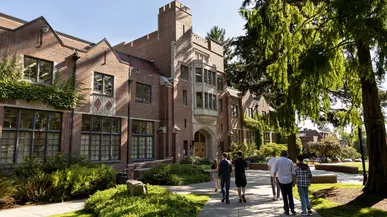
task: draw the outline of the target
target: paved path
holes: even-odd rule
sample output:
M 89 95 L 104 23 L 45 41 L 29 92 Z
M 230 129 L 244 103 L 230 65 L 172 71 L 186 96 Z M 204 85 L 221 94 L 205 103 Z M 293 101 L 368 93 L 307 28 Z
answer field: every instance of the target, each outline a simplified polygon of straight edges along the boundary
M 27 206 L 26 206 L 19 208 L 12 209 L 0 211 L 0 217 L 47 217 L 53 215 L 76 211 L 83 209 L 85 200 L 79 200 L 75 201 L 72 201 L 60 203 L 55 203 L 51 204 L 34 206 L 35 205 Z
M 188 193 L 201 194 L 212 194 L 210 199 L 199 214 L 198 217 L 246 217 L 250 216 L 269 217 L 277 217 L 282 216 L 283 210 L 282 200 L 280 201 L 272 201 L 272 196 L 269 173 L 266 171 L 251 170 L 246 172 L 248 182 L 246 195 L 247 203 L 239 204 L 234 179 L 231 180 L 230 200 L 231 204 L 222 204 L 220 201 L 220 194 L 214 192 L 214 187 L 213 183 L 204 183 L 187 186 L 163 186 L 174 192 L 184 194 Z M 301 205 L 299 201 L 295 200 L 296 206 L 297 216 L 300 216 L 301 209 Z M 313 217 L 322 217 L 314 212 Z
M 309 167 L 311 168 L 312 174 L 317 175 L 337 175 L 337 179 L 338 183 L 355 184 L 362 184 L 363 182 L 363 175 L 361 174 L 353 174 L 337 172 L 322 170 L 315 170 L 314 166 Z

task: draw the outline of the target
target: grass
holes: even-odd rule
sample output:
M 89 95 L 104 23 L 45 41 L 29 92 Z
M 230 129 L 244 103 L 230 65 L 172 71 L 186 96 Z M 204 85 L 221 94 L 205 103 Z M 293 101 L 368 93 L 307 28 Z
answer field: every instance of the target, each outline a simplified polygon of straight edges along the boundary
M 157 186 L 148 185 L 148 194 L 145 196 L 139 196 L 135 197 L 128 194 L 126 185 L 119 185 L 119 186 L 104 191 L 100 191 L 91 196 L 85 203 L 85 210 L 81 211 L 57 215 L 54 217 L 94 217 L 98 216 L 105 217 L 155 217 L 196 217 L 209 198 L 209 195 L 180 195 L 171 193 L 164 188 Z
M 358 168 L 359 172 L 363 172 L 362 162 L 346 162 L 342 165 L 347 166 L 359 167 Z M 369 166 L 369 162 L 365 162 L 365 167 L 367 172 L 368 172 Z
M 352 205 L 335 203 L 327 199 L 321 198 L 317 198 L 313 197 L 312 193 L 320 190 L 332 188 L 353 188 L 360 189 L 364 187 L 360 185 L 346 184 L 314 184 L 310 186 L 310 200 L 312 208 L 318 212 L 321 216 L 326 217 L 333 217 L 331 216 L 340 217 L 387 217 L 387 212 L 380 210 L 372 208 Z M 296 187 L 292 189 L 295 198 L 299 199 L 299 195 Z

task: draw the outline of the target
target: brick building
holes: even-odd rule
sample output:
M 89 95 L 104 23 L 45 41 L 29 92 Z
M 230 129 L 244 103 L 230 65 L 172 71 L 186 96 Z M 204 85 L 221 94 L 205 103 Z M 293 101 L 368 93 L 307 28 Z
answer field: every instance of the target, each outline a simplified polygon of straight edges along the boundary
M 81 88 L 85 102 L 72 110 L 63 110 L 38 102 L 29 102 L 18 100 L 0 102 L 0 165 L 5 165 L 22 162 L 25 157 L 36 157 L 43 160 L 60 152 L 75 152 L 87 155 L 94 162 L 111 164 L 118 169 L 123 169 L 134 163 L 145 162 L 159 162 L 165 159 L 179 160 L 185 155 L 194 155 L 212 158 L 216 158 L 221 151 L 227 150 L 232 142 L 253 142 L 255 134 L 243 126 L 244 113 L 251 117 L 254 113 L 259 112 L 266 116 L 271 110 L 263 97 L 259 99 L 248 92 L 244 93 L 227 86 L 223 63 L 223 47 L 215 41 L 205 39 L 193 33 L 191 10 L 176 0 L 159 9 L 157 30 L 131 42 L 124 42 L 112 47 L 105 38 L 96 44 L 54 30 L 43 16 L 29 22 L 0 13 L 0 56 L 10 55 L 15 57 L 23 68 L 25 80 L 42 85 L 48 85 L 74 78 L 77 87 Z

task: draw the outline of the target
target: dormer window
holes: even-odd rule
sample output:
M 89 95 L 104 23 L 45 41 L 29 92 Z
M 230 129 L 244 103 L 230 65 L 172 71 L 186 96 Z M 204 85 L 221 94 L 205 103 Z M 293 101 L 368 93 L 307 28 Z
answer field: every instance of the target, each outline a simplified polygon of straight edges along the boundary
M 24 59 L 24 79 L 32 82 L 44 84 L 52 84 L 53 78 L 53 62 L 43 60 L 31 57 L 25 56 Z
M 93 89 L 94 93 L 96 93 L 108 96 L 113 96 L 113 91 L 114 77 L 112 76 L 99 73 L 94 72 L 94 82 Z

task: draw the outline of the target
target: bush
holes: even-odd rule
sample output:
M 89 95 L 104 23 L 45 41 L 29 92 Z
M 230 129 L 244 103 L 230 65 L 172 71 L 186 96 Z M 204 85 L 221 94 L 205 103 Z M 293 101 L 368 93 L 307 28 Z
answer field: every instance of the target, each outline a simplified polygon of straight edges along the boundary
M 197 183 L 205 182 L 210 181 L 209 175 L 204 173 L 200 166 L 195 165 L 179 164 L 168 164 L 166 165 L 160 165 L 153 167 L 144 173 L 144 174 L 140 179 L 145 183 L 156 185 L 181 185 Z
M 283 150 L 288 150 L 287 145 L 284 144 L 268 143 L 262 146 L 261 145 L 260 153 L 265 156 L 267 157 L 272 156 L 272 153 L 275 152 L 277 156 L 280 156 L 280 152 Z
M 15 178 L 15 197 L 20 200 L 25 201 L 27 201 L 36 202 L 49 200 L 48 199 L 53 189 L 52 188 L 51 183 L 52 177 L 50 174 L 46 174 L 41 171 L 37 173 L 28 177 L 22 177 L 20 176 Z
M 212 164 L 212 160 L 207 158 L 202 158 L 195 156 L 186 156 L 188 157 L 184 157 L 180 162 L 180 164 L 184 164 L 201 165 L 210 165 Z
M 0 178 L 0 200 L 8 196 L 10 196 L 14 193 L 15 189 L 14 184 L 13 186 L 13 181 L 7 178 L 3 177 L 4 178 Z
M 255 143 L 246 144 L 242 143 L 232 143 L 230 150 L 230 158 L 233 159 L 236 157 L 237 157 L 237 153 L 238 151 L 242 151 L 245 158 L 253 156 L 257 154 L 257 148 L 255 144 Z
M 88 213 L 92 213 L 96 216 L 111 217 L 121 216 L 132 217 L 149 217 L 154 216 L 177 217 L 195 217 L 207 201 L 209 196 L 180 195 L 171 193 L 164 188 L 156 186 L 148 185 L 148 194 L 143 196 L 136 196 L 138 197 L 130 196 L 127 192 L 127 188 L 124 184 L 104 191 L 100 191 L 91 196 L 85 203 L 85 209 Z
M 250 162 L 251 163 L 265 163 L 266 161 L 266 157 L 263 155 L 254 155 L 256 156 L 252 156 L 245 159 L 245 160 Z
M 344 147 L 343 149 L 342 147 L 341 153 L 341 157 L 345 159 L 356 159 L 361 158 L 361 154 L 357 152 L 357 150 L 355 148 L 351 147 Z

